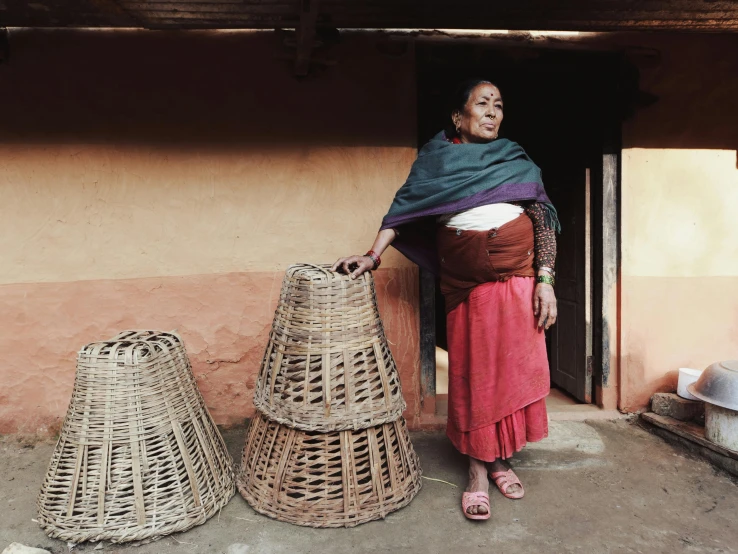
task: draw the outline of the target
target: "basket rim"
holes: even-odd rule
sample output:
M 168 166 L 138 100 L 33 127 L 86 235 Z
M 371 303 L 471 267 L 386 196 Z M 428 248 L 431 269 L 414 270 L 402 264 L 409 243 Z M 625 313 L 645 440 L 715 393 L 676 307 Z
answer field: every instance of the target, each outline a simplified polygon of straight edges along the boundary
M 358 431 L 396 421 L 403 415 L 407 407 L 404 397 L 400 395 L 400 402 L 380 417 L 368 417 L 363 414 L 359 414 L 355 417 L 349 418 L 343 414 L 341 421 L 319 423 L 306 421 L 298 417 L 289 417 L 274 410 L 265 399 L 254 397 L 253 403 L 259 414 L 274 422 L 303 431 L 315 431 L 325 433 L 344 431 Z

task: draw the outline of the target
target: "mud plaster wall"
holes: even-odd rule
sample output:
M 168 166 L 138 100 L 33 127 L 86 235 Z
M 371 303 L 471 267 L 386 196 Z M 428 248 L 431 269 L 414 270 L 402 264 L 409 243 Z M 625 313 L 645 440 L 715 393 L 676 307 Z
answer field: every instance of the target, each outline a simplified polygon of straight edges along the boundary
M 738 207 L 738 102 L 738 36 L 694 36 L 633 38 L 629 43 L 658 51 L 660 59 L 642 62 L 641 88 L 660 97 L 657 103 L 640 111 L 625 124 L 622 169 L 622 226 L 620 407 L 628 412 L 645 408 L 653 391 L 675 390 L 679 367 L 703 368 L 713 361 L 738 358 L 738 227 L 735 214 Z
M 305 81 L 294 80 L 289 63 L 274 59 L 285 50 L 272 34 L 214 33 L 13 32 L 11 63 L 0 66 L 2 118 L 0 133 L 0 329 L 0 433 L 51 434 L 62 421 L 72 389 L 76 351 L 87 342 L 104 339 L 125 328 L 178 329 L 184 337 L 204 399 L 219 424 L 236 424 L 252 414 L 253 384 L 266 343 L 284 269 L 296 261 L 331 262 L 340 256 L 367 250 L 394 193 L 415 157 L 415 96 L 412 52 L 394 57 L 381 56 L 370 39 L 348 38 L 331 51 L 338 64 Z M 418 412 L 417 271 L 395 253 L 389 253 L 376 277 L 381 311 L 400 371 L 411 424 Z
M 12 61 L 0 67 L 2 119 L 0 127 L 0 369 L 0 432 L 50 434 L 60 424 L 72 387 L 75 351 L 83 344 L 131 327 L 178 329 L 185 338 L 200 387 L 218 423 L 233 424 L 252 414 L 252 387 L 274 309 L 283 269 L 296 260 L 329 261 L 342 254 L 366 249 L 379 220 L 415 155 L 415 96 L 412 52 L 395 58 L 379 55 L 371 39 L 352 37 L 333 49 L 339 65 L 301 83 L 272 54 L 282 51 L 272 37 L 229 33 L 175 35 L 159 33 L 14 32 Z M 624 125 L 620 345 L 618 396 L 621 409 L 641 409 L 654 391 L 674 388 L 678 366 L 701 367 L 717 359 L 735 357 L 738 350 L 738 237 L 732 213 L 736 203 L 738 52 L 737 37 L 703 36 L 624 35 L 606 39 L 607 46 L 655 49 L 660 57 L 642 62 L 642 88 L 659 96 L 659 102 L 640 111 Z M 419 414 L 417 271 L 391 253 L 377 275 L 380 306 L 401 372 L 411 426 Z

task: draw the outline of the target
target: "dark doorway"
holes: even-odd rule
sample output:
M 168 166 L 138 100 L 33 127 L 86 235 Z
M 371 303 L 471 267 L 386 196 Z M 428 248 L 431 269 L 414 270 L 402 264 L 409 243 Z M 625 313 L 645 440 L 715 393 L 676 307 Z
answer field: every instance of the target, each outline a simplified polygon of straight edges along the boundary
M 509 48 L 472 43 L 454 44 L 425 43 L 417 46 L 418 74 L 418 121 L 419 145 L 423 144 L 447 124 L 449 116 L 448 99 L 457 82 L 470 77 L 489 79 L 500 87 L 504 101 L 504 121 L 501 135 L 519 143 L 542 169 L 546 190 L 559 211 L 562 228 L 558 241 L 556 272 L 559 321 L 547 334 L 552 385 L 584 403 L 592 403 L 593 336 L 597 331 L 593 307 L 595 299 L 593 284 L 600 278 L 593 267 L 595 228 L 602 219 L 597 199 L 602 187 L 602 165 L 606 127 L 612 116 L 612 76 L 607 54 L 513 47 Z M 421 314 L 421 333 L 429 334 L 435 326 L 435 344 L 442 349 L 446 349 L 446 328 L 442 297 L 436 284 L 434 291 L 426 274 L 421 280 L 422 295 L 434 295 L 435 309 L 433 314 Z

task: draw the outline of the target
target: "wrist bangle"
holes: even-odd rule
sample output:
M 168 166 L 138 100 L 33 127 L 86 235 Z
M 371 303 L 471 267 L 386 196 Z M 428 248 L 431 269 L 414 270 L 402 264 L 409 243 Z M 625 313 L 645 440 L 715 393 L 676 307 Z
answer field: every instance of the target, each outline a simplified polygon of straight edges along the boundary
M 552 276 L 546 275 L 538 275 L 536 279 L 537 283 L 542 283 L 551 285 L 552 287 L 555 286 L 555 280 Z
M 378 269 L 381 263 L 381 257 L 378 255 L 372 250 L 370 250 L 364 255 L 371 258 L 374 264 L 373 269 L 374 270 Z
M 551 275 L 553 277 L 555 277 L 555 271 L 551 268 L 545 266 L 541 266 L 537 269 L 540 271 L 540 270 L 545 271 Z

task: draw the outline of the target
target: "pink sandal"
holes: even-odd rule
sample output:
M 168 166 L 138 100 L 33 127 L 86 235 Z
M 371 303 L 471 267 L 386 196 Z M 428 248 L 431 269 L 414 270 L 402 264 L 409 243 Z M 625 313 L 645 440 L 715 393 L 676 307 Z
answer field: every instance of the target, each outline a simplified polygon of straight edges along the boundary
M 524 495 L 523 485 L 512 469 L 502 472 L 490 472 L 490 476 L 501 493 L 506 497 L 510 499 L 521 499 Z M 508 493 L 507 490 L 511 485 L 516 485 L 516 484 L 520 486 L 520 492 Z
M 464 492 L 462 495 L 462 507 L 465 517 L 471 520 L 486 520 L 490 518 L 491 514 L 489 496 L 487 493 L 481 492 Z M 486 508 L 487 512 L 486 514 L 471 514 L 467 511 L 470 506 L 481 506 Z

